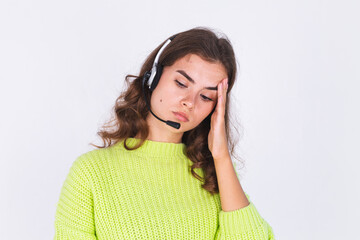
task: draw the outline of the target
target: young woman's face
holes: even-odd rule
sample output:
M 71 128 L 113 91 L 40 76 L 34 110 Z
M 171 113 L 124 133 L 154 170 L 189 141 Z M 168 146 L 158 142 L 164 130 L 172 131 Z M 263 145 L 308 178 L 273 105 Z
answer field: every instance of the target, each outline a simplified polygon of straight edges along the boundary
M 227 77 L 226 71 L 223 65 L 219 63 L 211 63 L 204 60 L 197 55 L 193 54 L 189 54 L 179 59 L 173 65 L 164 67 L 162 75 L 157 86 L 153 92 L 151 98 L 151 108 L 154 113 L 162 119 L 178 122 L 182 125 L 179 130 L 168 126 L 175 132 L 186 132 L 198 126 L 211 112 L 215 106 L 217 101 L 217 86 L 223 79 Z M 185 115 L 185 118 L 178 115 L 177 113 Z M 166 123 L 159 123 L 166 126 Z

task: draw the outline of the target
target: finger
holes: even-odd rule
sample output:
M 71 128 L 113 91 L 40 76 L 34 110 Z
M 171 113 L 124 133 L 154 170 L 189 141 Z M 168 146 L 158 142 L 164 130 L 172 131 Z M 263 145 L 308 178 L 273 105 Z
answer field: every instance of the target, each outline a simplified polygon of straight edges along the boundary
M 224 112 L 225 107 L 226 95 L 224 81 L 225 79 L 221 81 L 218 86 L 219 96 L 220 94 L 218 104 L 219 105 L 218 108 L 218 112 L 219 116 L 223 116 L 225 111 Z
M 223 103 L 224 109 L 225 109 L 227 97 L 228 83 L 228 79 L 226 79 L 228 78 L 224 79 L 223 92 Z
M 227 88 L 226 84 L 227 78 L 224 79 L 218 83 L 218 89 L 217 93 L 218 93 L 217 103 L 216 107 L 215 112 L 220 116 L 224 115 L 225 111 L 226 96 Z
M 221 97 L 222 111 L 224 114 L 225 110 L 226 103 L 227 93 L 226 95 L 227 91 L 227 79 L 224 79 L 221 83 L 221 92 L 222 94 Z

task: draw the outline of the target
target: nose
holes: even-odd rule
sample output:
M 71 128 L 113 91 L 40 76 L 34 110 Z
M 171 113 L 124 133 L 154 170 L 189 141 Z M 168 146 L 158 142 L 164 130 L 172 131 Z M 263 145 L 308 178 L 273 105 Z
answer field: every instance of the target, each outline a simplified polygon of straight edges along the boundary
M 189 108 L 189 110 L 193 109 L 194 103 L 194 96 L 193 98 L 190 94 L 186 96 L 182 101 L 182 105 L 187 108 Z

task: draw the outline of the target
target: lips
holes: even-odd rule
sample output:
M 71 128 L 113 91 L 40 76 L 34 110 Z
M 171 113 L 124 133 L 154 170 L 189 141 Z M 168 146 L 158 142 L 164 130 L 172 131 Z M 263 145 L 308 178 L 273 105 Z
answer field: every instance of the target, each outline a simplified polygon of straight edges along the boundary
M 173 112 L 176 118 L 181 121 L 186 122 L 188 122 L 189 121 L 187 115 L 185 113 L 181 112 Z

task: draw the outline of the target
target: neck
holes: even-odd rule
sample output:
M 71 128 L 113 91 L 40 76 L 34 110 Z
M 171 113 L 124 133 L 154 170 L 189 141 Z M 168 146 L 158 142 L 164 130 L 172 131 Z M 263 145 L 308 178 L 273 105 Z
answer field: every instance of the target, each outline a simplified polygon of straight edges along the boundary
M 177 143 L 181 143 L 182 141 L 183 132 L 181 132 L 178 130 L 160 121 L 150 114 L 149 114 L 147 118 L 147 122 L 149 127 L 149 134 L 146 140 L 149 140 L 159 142 Z M 140 138 L 139 134 L 138 134 L 134 137 L 136 138 Z
M 177 137 L 165 136 L 161 136 L 161 134 L 157 134 L 155 135 L 151 133 L 149 133 L 148 137 L 145 139 L 148 140 L 158 142 L 176 143 L 181 143 L 182 137 L 183 136 Z M 137 134 L 134 138 L 140 139 L 140 136 L 138 135 Z

